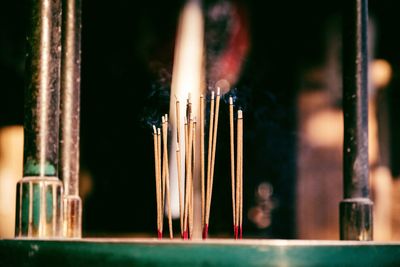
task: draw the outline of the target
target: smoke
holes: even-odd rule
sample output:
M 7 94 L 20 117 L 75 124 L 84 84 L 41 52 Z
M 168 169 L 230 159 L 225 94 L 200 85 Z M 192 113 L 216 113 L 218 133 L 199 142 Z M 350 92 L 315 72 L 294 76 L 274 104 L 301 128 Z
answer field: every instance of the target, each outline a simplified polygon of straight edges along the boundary
M 169 111 L 170 93 L 171 76 L 171 72 L 167 69 L 163 67 L 161 63 L 157 62 L 150 63 L 151 69 L 155 70 L 155 77 L 152 84 L 148 94 L 145 100 L 143 112 L 140 115 L 140 120 L 142 127 L 146 128 L 150 128 L 154 125 L 157 127 L 161 127 L 161 117 Z
M 222 100 L 226 103 L 224 104 L 229 104 L 229 98 L 232 97 L 234 107 L 241 110 L 246 111 L 248 107 L 248 104 L 250 100 L 250 96 L 248 92 L 249 90 L 245 87 L 240 87 L 243 89 L 239 90 L 236 86 L 235 88 L 233 88 L 228 92 L 222 96 Z

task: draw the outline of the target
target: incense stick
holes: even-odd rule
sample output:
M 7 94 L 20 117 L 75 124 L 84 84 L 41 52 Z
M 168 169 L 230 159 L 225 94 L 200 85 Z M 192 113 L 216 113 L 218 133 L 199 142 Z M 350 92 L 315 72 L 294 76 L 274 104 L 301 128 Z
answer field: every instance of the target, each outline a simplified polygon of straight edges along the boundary
M 192 176 L 190 188 L 189 205 L 189 239 L 192 239 L 193 233 L 194 223 L 193 204 L 194 206 L 193 200 L 194 202 L 193 196 L 194 192 L 193 183 L 193 174 Z
M 192 121 L 192 177 L 194 174 L 193 175 L 196 159 L 196 123 L 197 125 L 196 117 L 194 117 Z
M 182 181 L 181 174 L 182 176 L 181 169 L 181 155 L 180 150 L 179 143 L 177 143 L 177 147 L 176 154 L 177 160 L 178 178 L 178 184 L 179 202 L 180 221 L 181 236 L 182 234 L 183 236 L 183 205 L 181 185 L 181 179 Z
M 159 194 L 159 190 L 158 171 L 158 151 L 157 134 L 157 130 L 154 124 L 153 126 L 153 133 L 154 145 L 154 149 L 155 169 L 155 179 L 156 193 L 156 197 L 157 217 L 157 234 L 158 238 L 161 238 L 160 233 L 161 235 L 160 228 L 160 219 L 159 212 L 160 206 L 159 208 L 160 203 Z
M 192 126 L 192 151 L 191 153 L 192 157 L 192 161 L 191 172 L 192 170 L 191 177 L 191 184 L 190 188 L 191 192 L 190 194 L 189 213 L 189 235 L 190 239 L 192 238 L 193 230 L 194 224 L 193 226 L 194 214 L 194 176 L 195 178 L 194 171 L 194 167 L 196 160 L 196 118 L 195 116 L 191 122 Z
M 236 209 L 235 214 L 236 212 L 235 219 L 235 239 L 239 239 L 239 233 L 240 213 L 240 163 L 241 159 L 240 152 L 240 145 L 241 141 L 240 136 L 240 130 L 241 114 L 241 110 L 238 111 L 237 128 L 237 149 L 236 154 L 237 158 L 235 159 L 237 160 L 236 167 Z
M 166 115 L 162 117 L 162 123 L 163 145 L 163 169 L 165 170 L 164 179 L 164 180 L 165 192 L 167 204 L 168 214 L 169 230 L 170 238 L 173 239 L 172 214 L 171 216 L 171 212 L 170 198 L 169 183 L 169 176 L 168 155 L 167 143 L 168 125 L 168 118 L 167 113 Z
M 189 202 L 191 183 L 191 164 L 192 166 L 191 159 L 191 151 L 192 146 L 188 145 L 187 149 L 188 151 L 186 159 L 186 181 L 185 202 L 185 206 L 184 227 L 184 239 L 187 239 L 188 231 L 188 223 L 189 217 L 188 219 L 189 211 Z M 188 131 L 187 129 L 188 135 L 188 144 L 192 144 L 192 133 L 191 126 L 192 128 L 192 124 L 189 120 L 188 127 Z
M 177 145 L 176 154 L 177 161 L 178 179 L 178 185 L 179 203 L 179 207 L 180 223 L 181 237 L 183 234 L 183 211 L 182 194 L 182 190 L 181 186 L 182 186 L 181 182 L 182 178 L 181 167 L 181 162 L 180 141 L 180 103 L 175 94 L 176 104 L 175 114 L 176 128 L 177 135 L 176 142 L 176 147 Z
M 193 211 L 192 207 L 193 203 L 192 199 L 193 187 L 193 176 L 194 168 L 193 153 L 194 155 L 193 146 L 193 141 L 194 135 L 193 137 L 194 120 L 192 114 L 192 109 L 191 94 L 189 91 L 188 95 L 187 104 L 187 115 L 189 119 L 188 123 L 190 124 L 188 130 L 192 131 L 192 139 L 189 140 L 188 144 L 190 151 L 189 155 L 190 173 L 190 180 L 189 178 L 190 183 L 189 188 L 190 188 L 189 193 L 188 214 L 188 235 L 190 239 L 192 237 L 193 223 Z
M 165 203 L 165 189 L 166 183 L 165 185 L 166 175 L 166 171 L 165 156 L 166 150 L 164 146 L 163 145 L 162 152 L 162 203 L 162 213 L 164 213 Z M 162 124 L 161 131 L 162 129 L 161 135 L 162 133 L 162 139 L 164 139 L 164 130 L 165 118 L 166 117 L 162 116 Z M 164 217 L 163 215 L 162 219 Z
M 188 117 L 184 116 L 184 123 L 185 151 L 185 172 L 184 177 L 185 175 L 184 184 L 184 188 L 183 205 L 184 205 L 183 216 L 184 223 L 183 224 L 183 233 L 182 237 L 183 239 L 187 239 L 187 234 L 186 229 L 187 219 L 186 202 L 188 191 L 188 180 L 187 176 L 188 160 L 188 152 L 187 148 L 188 138 L 188 129 L 187 118 Z
M 188 149 L 189 145 L 188 144 L 189 140 L 188 129 L 188 118 L 186 117 L 184 117 L 184 125 L 185 145 L 185 164 L 187 163 L 188 159 Z M 185 177 L 187 176 L 187 170 L 185 169 Z M 188 166 L 186 165 L 185 165 L 185 168 Z M 185 183 L 186 183 L 186 179 L 185 178 Z
M 179 145 L 180 143 L 180 103 L 175 94 L 176 102 L 175 117 L 177 132 L 176 130 L 177 134 L 177 138 L 176 140 Z
M 220 90 L 218 87 L 217 92 L 216 103 L 215 110 L 215 114 L 213 131 L 212 146 L 212 152 L 211 165 L 210 178 L 209 193 L 208 191 L 209 197 L 208 209 L 207 223 L 207 227 L 208 229 L 211 204 L 212 195 L 213 187 L 214 170 L 215 162 L 216 142 L 217 142 L 218 122 L 219 112 L 220 94 Z
M 206 195 L 206 206 L 205 223 L 203 231 L 203 239 L 206 239 L 208 234 L 208 227 L 209 209 L 210 201 L 209 194 L 210 188 L 209 190 L 211 179 L 211 152 L 213 140 L 213 134 L 214 114 L 214 101 L 215 103 L 214 91 L 212 91 L 211 97 L 210 110 L 209 131 L 209 140 L 208 149 L 207 154 L 208 152 L 207 173 L 207 183 L 206 188 L 207 186 Z
M 233 102 L 233 98 L 229 96 L 229 107 L 230 127 L 230 149 L 231 169 L 231 180 L 232 200 L 233 219 L 234 235 L 235 236 L 236 236 L 237 230 L 236 220 L 235 195 L 235 162 L 234 164 L 235 159 L 234 152 L 235 154 L 234 147 L 234 121 Z
M 158 156 L 158 180 L 159 200 L 159 214 L 160 222 L 159 220 L 160 226 L 160 230 L 158 234 L 160 239 L 162 238 L 163 228 L 163 205 L 161 187 L 162 182 L 161 181 L 162 177 L 161 176 L 161 162 L 161 129 L 159 128 L 157 128 L 157 136 Z
M 183 239 L 187 239 L 187 237 L 186 226 L 185 226 L 187 218 L 186 203 L 186 198 L 188 189 L 188 185 L 187 183 L 188 181 L 187 176 L 188 156 L 188 127 L 187 118 L 188 117 L 184 116 L 184 132 L 185 152 L 185 168 L 184 177 L 185 177 L 183 182 L 184 186 L 183 205 L 184 206 L 183 213 L 183 233 L 182 237 Z
M 238 110 L 238 134 L 239 144 L 238 149 L 240 149 L 239 157 L 240 159 L 240 170 L 239 174 L 240 180 L 240 193 L 239 191 L 240 196 L 240 200 L 239 219 L 239 227 L 240 237 L 238 238 L 242 239 L 242 231 L 243 211 L 243 119 L 242 110 Z
M 205 185 L 204 180 L 205 176 L 204 163 L 205 158 L 204 143 L 204 97 L 202 94 L 200 97 L 200 164 L 201 174 L 200 172 L 201 178 L 201 229 L 205 228 L 204 227 L 205 211 Z

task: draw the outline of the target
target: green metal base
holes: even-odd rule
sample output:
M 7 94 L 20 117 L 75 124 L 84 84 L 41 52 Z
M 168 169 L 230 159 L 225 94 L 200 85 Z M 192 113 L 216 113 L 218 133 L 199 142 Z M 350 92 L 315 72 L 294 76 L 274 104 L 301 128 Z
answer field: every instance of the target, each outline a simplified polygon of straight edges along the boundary
M 56 177 L 39 177 L 25 177 L 17 183 L 16 218 L 16 227 L 15 236 L 18 237 L 41 238 L 53 238 L 62 237 L 62 192 L 63 194 L 62 182 Z
M 275 240 L 244 240 L 240 241 L 226 240 L 190 241 L 158 241 L 154 239 L 85 239 L 78 241 L 54 241 L 22 240 L 0 240 L 0 266 L 114 266 L 169 266 L 173 267 L 186 266 L 319 266 L 400 266 L 400 243 L 355 242 L 351 241 L 297 241 Z

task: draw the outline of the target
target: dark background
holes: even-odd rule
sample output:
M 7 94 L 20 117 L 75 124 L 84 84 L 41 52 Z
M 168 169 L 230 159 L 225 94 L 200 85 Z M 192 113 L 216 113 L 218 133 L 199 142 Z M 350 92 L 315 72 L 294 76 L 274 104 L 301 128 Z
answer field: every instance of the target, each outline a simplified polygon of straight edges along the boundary
M 81 166 L 92 178 L 92 189 L 84 203 L 84 216 L 83 227 L 86 235 L 140 233 L 153 233 L 155 228 L 154 174 L 151 130 L 145 125 L 147 120 L 168 110 L 168 94 L 177 21 L 183 1 L 136 1 L 126 0 L 104 1 L 83 1 L 81 112 Z M 274 197 L 279 204 L 272 214 L 272 226 L 264 230 L 259 230 L 250 222 L 245 220 L 245 235 L 286 238 L 296 238 L 295 227 L 294 195 L 296 172 L 296 109 L 295 102 L 300 84 L 300 76 L 306 69 L 323 63 L 326 48 L 325 41 L 327 22 L 340 16 L 340 1 L 253 1 L 241 2 L 248 15 L 251 49 L 246 59 L 238 82 L 235 86 L 245 111 L 245 212 L 254 202 L 254 190 L 261 181 L 268 181 L 274 188 Z M 14 1 L 1 1 L 0 10 L 0 126 L 23 124 L 23 107 L 25 36 L 28 20 L 27 0 Z M 400 2 L 395 0 L 370 1 L 370 15 L 376 21 L 377 30 L 376 57 L 388 60 L 393 67 L 394 75 L 389 90 L 392 122 L 399 121 L 395 109 L 399 103 L 399 85 L 400 39 L 398 33 L 400 22 Z M 230 198 L 226 197 L 229 191 L 228 161 L 227 130 L 220 128 L 216 170 L 216 181 L 210 227 L 211 234 L 230 232 Z M 399 176 L 399 138 L 392 138 L 392 171 L 394 176 Z M 226 120 L 227 105 L 221 105 L 221 126 Z M 391 130 L 394 137 L 399 137 L 399 127 L 394 123 Z M 205 8 L 216 1 L 207 1 Z

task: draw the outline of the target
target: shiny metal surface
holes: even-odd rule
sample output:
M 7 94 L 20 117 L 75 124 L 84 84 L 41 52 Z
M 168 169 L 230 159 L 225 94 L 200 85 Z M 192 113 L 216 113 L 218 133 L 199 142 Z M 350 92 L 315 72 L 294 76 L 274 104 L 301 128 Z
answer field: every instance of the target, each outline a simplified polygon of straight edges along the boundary
M 365 199 L 353 199 L 345 200 L 340 203 L 340 239 L 345 240 L 355 240 L 366 241 L 373 240 L 373 205 L 372 201 L 367 198 Z
M 344 199 L 340 205 L 340 238 L 343 240 L 372 240 L 372 209 L 373 203 L 370 201 L 368 147 L 368 28 L 368 0 L 351 0 L 343 2 L 343 102 L 344 124 L 343 161 L 343 183 Z
M 60 177 L 63 182 L 65 195 L 64 200 L 64 218 L 63 235 L 67 238 L 81 238 L 81 227 L 82 207 L 81 200 L 79 196 L 79 157 L 80 147 L 79 143 L 80 125 L 80 87 L 81 41 L 81 0 L 63 0 L 63 28 L 62 42 L 63 46 L 61 76 L 61 120 L 60 165 L 61 169 L 60 173 Z
M 60 174 L 60 179 L 64 182 L 65 195 L 78 195 L 79 179 L 79 143 L 80 121 L 80 72 L 81 50 L 81 0 L 63 0 L 63 33 L 62 42 L 63 46 L 61 76 L 61 143 L 60 150 L 61 160 L 60 165 L 61 169 Z
M 56 176 L 58 164 L 59 128 L 60 66 L 61 44 L 61 0 L 42 0 L 34 1 L 30 1 L 31 7 L 31 20 L 30 27 L 27 39 L 28 42 L 26 64 L 26 78 L 27 76 L 25 95 L 24 143 L 24 176 Z

